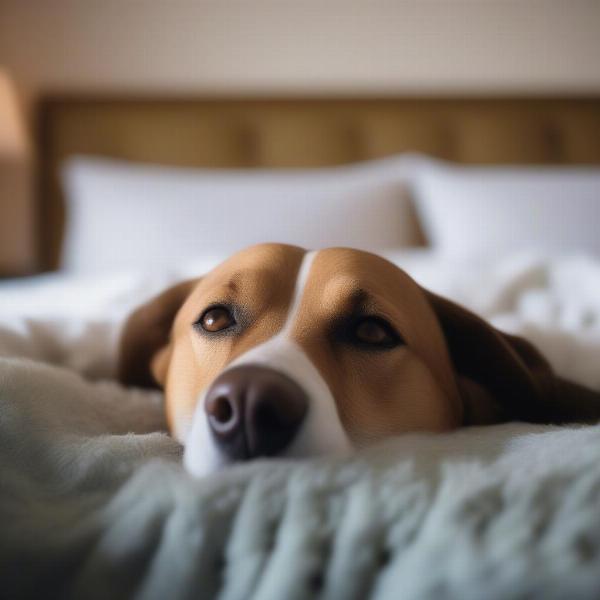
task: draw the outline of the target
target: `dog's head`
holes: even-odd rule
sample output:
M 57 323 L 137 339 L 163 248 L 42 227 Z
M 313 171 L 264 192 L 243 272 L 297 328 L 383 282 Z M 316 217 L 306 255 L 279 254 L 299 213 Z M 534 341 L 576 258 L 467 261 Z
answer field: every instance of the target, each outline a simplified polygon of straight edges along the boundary
M 185 445 L 185 465 L 195 474 L 205 474 L 229 462 L 260 456 L 303 456 L 346 451 L 403 431 L 446 431 L 465 424 L 490 423 L 513 418 L 535 421 L 543 394 L 540 377 L 551 373 L 542 357 L 525 341 L 500 333 L 473 314 L 420 288 L 407 274 L 383 258 L 364 252 L 338 247 L 309 253 L 298 247 L 271 244 L 252 247 L 237 254 L 201 278 L 176 285 L 134 312 L 125 326 L 121 345 L 120 379 L 127 384 L 164 387 L 170 431 Z

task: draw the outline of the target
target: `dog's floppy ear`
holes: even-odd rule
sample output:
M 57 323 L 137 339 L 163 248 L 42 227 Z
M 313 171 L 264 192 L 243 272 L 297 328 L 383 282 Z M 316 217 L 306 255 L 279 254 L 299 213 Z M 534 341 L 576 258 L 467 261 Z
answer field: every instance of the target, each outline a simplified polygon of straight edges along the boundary
M 482 319 L 465 309 L 430 292 L 425 292 L 436 314 L 445 337 L 455 372 L 464 410 L 464 421 L 466 425 L 483 424 L 515 420 L 539 423 L 591 422 L 600 419 L 600 394 L 557 377 L 553 372 L 549 364 L 532 344 L 521 338 L 500 332 Z
M 135 310 L 126 321 L 120 339 L 118 367 L 118 379 L 122 384 L 141 387 L 160 387 L 164 380 L 168 363 L 168 346 L 171 328 L 176 315 L 185 300 L 199 279 L 184 281 L 169 288 Z

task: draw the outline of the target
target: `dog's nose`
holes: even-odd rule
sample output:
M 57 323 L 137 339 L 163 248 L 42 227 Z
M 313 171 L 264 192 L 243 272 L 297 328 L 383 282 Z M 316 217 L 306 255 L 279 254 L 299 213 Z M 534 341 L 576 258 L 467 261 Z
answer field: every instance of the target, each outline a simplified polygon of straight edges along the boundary
M 244 460 L 260 456 L 273 456 L 283 450 L 291 441 L 298 430 L 306 414 L 308 406 L 308 399 L 302 388 L 291 379 L 283 374 L 270 368 L 257 365 L 241 365 L 225 372 L 214 381 L 207 393 L 205 401 L 205 408 L 212 433 L 221 450 L 232 460 Z

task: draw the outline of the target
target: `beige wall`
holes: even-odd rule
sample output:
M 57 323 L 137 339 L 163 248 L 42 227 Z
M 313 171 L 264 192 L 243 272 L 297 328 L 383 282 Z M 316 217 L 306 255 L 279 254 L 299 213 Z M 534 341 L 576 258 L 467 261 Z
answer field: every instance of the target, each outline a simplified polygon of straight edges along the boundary
M 294 93 L 299 92 L 450 93 L 489 92 L 600 92 L 600 0 L 415 0 L 409 1 L 355 0 L 0 0 L 0 61 L 11 69 L 23 92 L 89 89 L 128 91 Z

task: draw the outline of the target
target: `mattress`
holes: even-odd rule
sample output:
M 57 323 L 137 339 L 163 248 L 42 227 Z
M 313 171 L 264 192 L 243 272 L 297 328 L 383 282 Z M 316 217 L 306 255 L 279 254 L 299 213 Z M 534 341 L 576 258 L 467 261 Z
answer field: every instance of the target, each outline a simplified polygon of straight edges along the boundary
M 499 426 L 472 428 L 442 435 L 405 434 L 349 457 L 299 461 L 264 460 L 232 467 L 209 477 L 194 479 L 181 468 L 181 447 L 166 434 L 159 392 L 125 389 L 112 380 L 119 329 L 126 315 L 137 304 L 175 280 L 209 269 L 212 258 L 163 273 L 116 273 L 93 278 L 54 275 L 0 284 L 0 595 L 8 597 L 171 598 L 507 598 L 596 598 L 600 591 L 600 427 L 592 426 L 555 427 L 512 423 Z M 450 262 L 428 251 L 388 255 L 429 289 L 458 300 L 505 330 L 528 337 L 541 349 L 560 374 L 600 390 L 600 261 L 585 255 L 559 258 L 522 253 L 494 263 Z

